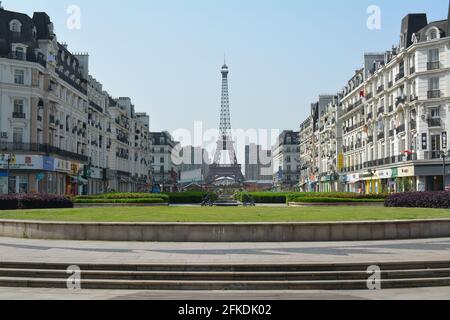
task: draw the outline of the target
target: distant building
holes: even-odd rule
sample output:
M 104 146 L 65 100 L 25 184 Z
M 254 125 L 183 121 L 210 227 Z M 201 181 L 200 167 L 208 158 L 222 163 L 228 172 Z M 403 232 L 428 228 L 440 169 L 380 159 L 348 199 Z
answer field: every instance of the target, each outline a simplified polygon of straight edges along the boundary
M 178 144 L 169 133 L 165 131 L 163 132 L 153 132 L 150 134 L 152 146 L 151 153 L 151 161 L 153 168 L 153 181 L 161 186 L 161 190 L 168 192 L 179 191 L 178 185 L 180 174 L 180 170 L 179 166 L 181 162 L 177 157 L 177 152 L 173 152 Z
M 268 181 L 273 182 L 272 154 L 272 150 L 264 150 L 261 145 L 251 144 L 245 147 L 245 178 L 247 182 L 252 181 L 262 181 L 266 182 Z
M 181 161 L 181 165 L 179 165 L 180 175 L 180 180 L 179 182 L 183 188 L 184 187 L 194 184 L 198 185 L 201 188 L 206 182 L 206 178 L 208 175 L 211 162 L 208 151 L 200 147 L 186 146 L 182 148 L 180 153 Z
M 289 131 L 283 131 L 279 136 L 277 145 L 274 146 L 272 151 L 273 179 L 275 187 L 281 190 L 293 190 L 298 184 L 300 178 L 299 155 L 300 151 L 299 132 Z

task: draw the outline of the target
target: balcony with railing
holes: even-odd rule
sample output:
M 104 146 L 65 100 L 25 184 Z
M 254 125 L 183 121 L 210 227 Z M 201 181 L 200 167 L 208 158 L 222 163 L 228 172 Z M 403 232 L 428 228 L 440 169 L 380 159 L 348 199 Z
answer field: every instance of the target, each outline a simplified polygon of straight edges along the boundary
M 373 113 L 371 112 L 370 111 L 367 115 L 367 120 L 369 120 L 373 119 Z
M 393 81 L 389 81 L 388 83 L 388 87 L 389 89 L 393 87 Z
M 397 134 L 404 133 L 405 131 L 405 124 L 400 125 L 397 129 Z
M 21 112 L 13 112 L 12 116 L 14 120 L 15 119 L 25 119 L 26 117 L 25 113 Z
M 402 96 L 401 97 L 397 97 L 395 105 L 396 105 L 397 108 L 400 104 L 404 104 L 406 101 L 406 97 Z
M 415 65 L 414 67 L 413 65 L 410 69 L 410 75 L 414 74 L 416 71 Z
M 381 140 L 383 140 L 385 138 L 385 134 L 386 133 L 383 132 L 379 133 L 377 137 L 379 142 L 380 139 Z
M 441 159 L 442 157 L 442 152 L 440 151 L 426 151 L 424 154 L 424 160 L 434 160 Z
M 12 52 L 5 56 L 5 57 L 9 59 L 25 61 L 30 62 L 34 62 L 39 64 L 45 68 L 46 68 L 47 64 L 45 60 L 44 56 L 40 55 L 36 56 L 34 53 L 27 54 L 20 52 Z M 21 40 L 17 41 L 20 42 Z
M 385 109 L 386 108 L 382 107 L 378 109 L 377 116 L 379 116 L 385 113 Z
M 439 118 L 433 118 L 428 120 L 428 125 L 430 128 L 433 127 L 441 127 L 441 119 Z
M 26 143 L 0 143 L 0 152 L 32 152 L 48 154 L 48 155 L 52 154 L 57 155 L 78 161 L 84 162 L 88 162 L 89 158 L 82 153 L 81 154 L 68 151 L 52 146 L 46 144 Z
M 405 76 L 405 75 L 404 71 L 402 71 L 396 75 L 395 80 L 397 82 L 404 78 Z
M 373 93 L 371 92 L 369 93 L 367 93 L 366 98 L 368 100 L 372 99 L 373 97 Z
M 410 129 L 412 130 L 416 130 L 417 128 L 417 122 L 415 120 L 411 120 L 410 123 Z
M 368 136 L 367 139 L 367 143 L 369 144 L 374 142 L 374 137 L 372 136 Z
M 394 106 L 392 105 L 391 104 L 388 108 L 388 112 L 391 113 L 394 111 Z
M 395 130 L 389 130 L 389 137 L 394 137 L 395 133 Z
M 431 90 L 427 92 L 427 95 L 428 99 L 436 99 L 441 97 L 441 93 L 440 90 Z
M 428 62 L 427 65 L 427 69 L 428 71 L 440 69 L 440 63 L 439 61 L 436 61 L 432 62 Z
M 377 94 L 378 94 L 384 91 L 384 87 L 385 89 L 384 85 L 382 85 L 378 87 L 377 90 Z

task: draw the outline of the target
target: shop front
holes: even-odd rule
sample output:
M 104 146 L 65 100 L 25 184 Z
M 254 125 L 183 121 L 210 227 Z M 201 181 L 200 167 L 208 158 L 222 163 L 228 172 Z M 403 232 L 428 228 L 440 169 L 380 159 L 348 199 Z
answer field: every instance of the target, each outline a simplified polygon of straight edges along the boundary
M 379 176 L 378 171 L 373 171 L 375 172 L 367 172 L 363 174 L 362 175 L 361 179 L 363 188 L 363 194 L 377 194 L 381 193 L 381 189 L 382 189 L 381 185 L 381 180 Z
M 79 195 L 83 195 L 88 182 L 83 176 L 84 164 L 78 162 L 60 159 L 55 159 L 55 170 L 57 173 L 57 177 L 56 177 L 58 189 L 58 193 L 63 194 L 75 196 Z
M 415 168 L 415 173 L 417 177 L 417 187 L 419 191 L 440 191 L 444 190 L 444 168 L 442 164 L 431 164 L 429 165 L 417 165 Z M 445 186 L 450 186 L 450 166 L 446 166 L 445 171 Z
M 386 169 L 378 170 L 378 177 L 380 181 L 380 184 L 379 193 L 385 194 L 394 193 L 396 190 L 396 180 L 398 172 L 399 171 L 395 168 L 396 169 Z
M 405 167 L 401 167 L 397 168 L 396 188 L 396 192 L 407 192 L 416 191 L 416 186 L 415 167 L 413 166 L 409 166 Z
M 93 195 L 105 193 L 105 170 L 98 168 L 94 167 L 90 167 L 86 173 L 85 174 L 86 177 L 88 177 L 88 188 L 87 193 L 91 195 Z
M 54 159 L 55 158 L 37 155 L 15 155 L 14 159 L 9 164 L 0 158 L 0 194 L 29 193 L 51 193 L 51 178 L 54 173 Z
M 355 174 L 351 174 L 347 175 L 347 181 L 346 188 L 346 192 L 358 193 L 362 194 L 363 193 L 364 181 L 361 180 L 361 174 L 359 173 L 353 173 Z

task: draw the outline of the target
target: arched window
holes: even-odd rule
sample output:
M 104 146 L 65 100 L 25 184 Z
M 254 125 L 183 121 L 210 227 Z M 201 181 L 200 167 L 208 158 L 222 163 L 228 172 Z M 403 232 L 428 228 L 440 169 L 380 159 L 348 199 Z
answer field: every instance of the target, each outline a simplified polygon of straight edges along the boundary
M 440 32 L 438 28 L 434 27 L 431 27 L 427 32 L 427 39 L 428 41 L 441 38 L 440 37 Z
M 20 21 L 16 20 L 12 20 L 10 23 L 10 31 L 15 32 L 21 32 L 21 29 L 22 25 Z

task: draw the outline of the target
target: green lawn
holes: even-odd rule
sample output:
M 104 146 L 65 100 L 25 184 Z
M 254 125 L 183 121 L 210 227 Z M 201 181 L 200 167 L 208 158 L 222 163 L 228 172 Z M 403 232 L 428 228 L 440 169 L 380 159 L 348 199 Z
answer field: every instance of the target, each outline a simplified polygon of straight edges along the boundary
M 223 208 L 209 207 L 204 208 L 195 207 L 122 207 L 116 208 L 65 209 L 14 211 L 0 211 L 0 219 L 21 220 L 102 222 L 223 222 L 227 223 L 238 222 L 299 222 L 322 221 L 350 221 L 373 220 L 392 220 L 446 218 L 450 218 L 450 210 L 389 208 L 377 207 L 322 207 L 300 208 L 276 207 Z

